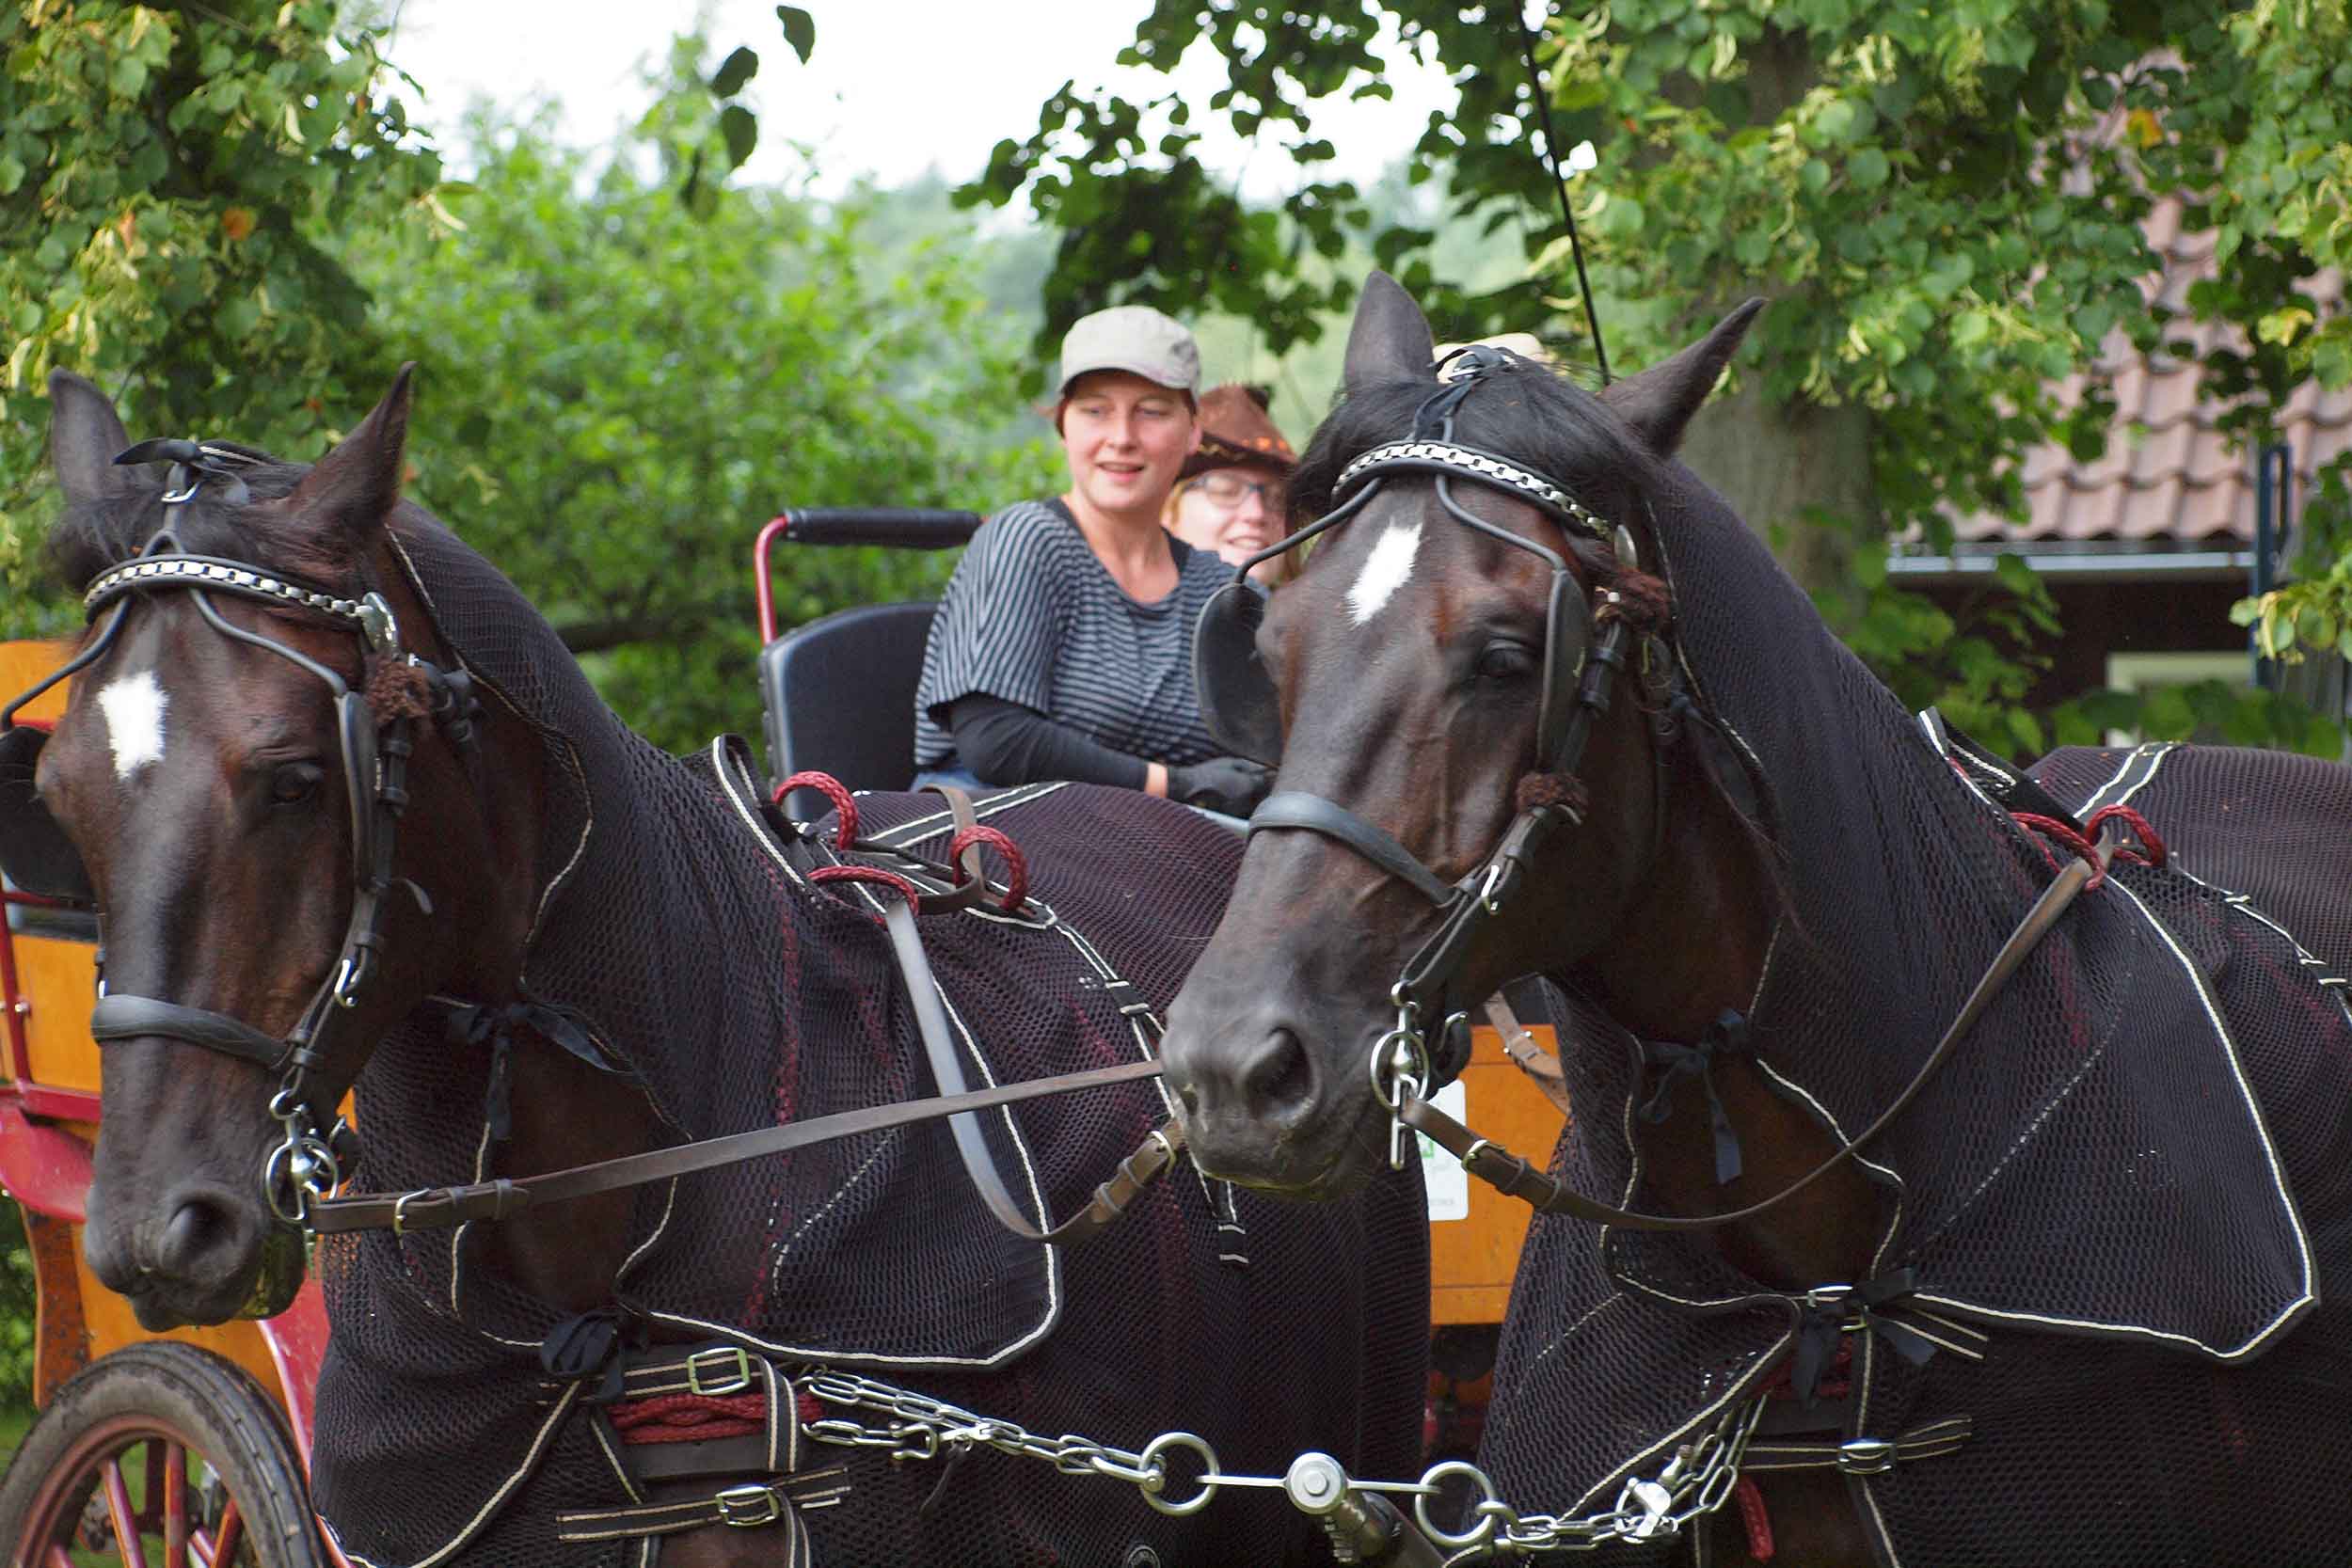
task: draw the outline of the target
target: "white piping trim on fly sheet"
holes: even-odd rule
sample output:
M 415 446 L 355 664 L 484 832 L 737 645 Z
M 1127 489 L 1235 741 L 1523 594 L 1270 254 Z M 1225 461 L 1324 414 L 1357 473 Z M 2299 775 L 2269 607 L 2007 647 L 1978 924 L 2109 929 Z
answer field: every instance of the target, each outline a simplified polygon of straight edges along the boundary
M 2037 1327 L 2081 1331 L 2097 1337 L 2186 1347 L 2222 1363 L 2244 1360 L 2259 1353 L 2270 1340 L 2293 1325 L 2315 1300 L 2312 1260 L 2309 1239 L 2298 1210 L 2286 1187 L 2267 1125 L 2245 1075 L 2239 1053 L 2201 971 L 2166 927 L 2124 882 L 2111 877 L 2106 884 L 2122 892 L 2143 921 L 2153 928 L 2185 973 L 2208 1018 L 2268 1164 L 2274 1195 L 2282 1208 L 2296 1245 L 2301 1267 L 2301 1292 L 2246 1341 L 2228 1350 L 2209 1345 L 2196 1337 L 2134 1323 L 2112 1323 L 2066 1316 L 1995 1307 L 1929 1291 L 1918 1291 L 1910 1299 L 1945 1307 L 1971 1319 L 2033 1324 Z M 2001 810 L 1963 770 L 1957 774 L 1973 795 L 1996 813 Z M 2159 752 L 2151 757 L 2150 778 L 2168 752 Z

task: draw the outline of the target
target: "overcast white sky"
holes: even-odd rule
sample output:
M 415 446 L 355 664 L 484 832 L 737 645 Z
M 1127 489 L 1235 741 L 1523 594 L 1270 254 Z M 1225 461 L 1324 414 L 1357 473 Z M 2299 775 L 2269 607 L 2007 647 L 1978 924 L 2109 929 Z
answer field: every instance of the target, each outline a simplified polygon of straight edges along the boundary
M 389 55 L 432 94 L 418 120 L 445 132 L 476 95 L 516 109 L 543 97 L 561 103 L 564 137 L 584 146 L 601 143 L 648 102 L 637 73 L 700 15 L 718 54 L 747 43 L 760 55 L 761 70 L 743 99 L 760 114 L 761 145 L 746 172 L 753 181 L 785 178 L 799 166 L 783 144 L 795 141 L 816 148 L 820 191 L 835 191 L 859 172 L 896 183 L 934 166 L 956 180 L 978 173 L 995 141 L 1034 131 L 1039 104 L 1067 78 L 1144 98 L 1177 87 L 1201 113 L 1223 77 L 1214 51 L 1196 45 L 1172 76 L 1113 63 L 1151 3 L 1137 0 L 806 0 L 818 30 L 812 62 L 803 67 L 786 44 L 771 0 L 660 0 L 630 6 L 578 0 L 402 0 Z M 1431 109 L 1450 108 L 1454 95 L 1438 71 L 1417 66 L 1391 75 L 1394 101 L 1329 105 L 1315 112 L 1315 131 L 1339 147 L 1338 173 L 1368 179 L 1418 137 Z M 1261 198 L 1287 191 L 1298 177 L 1276 143 L 1253 154 L 1216 119 L 1203 159 Z

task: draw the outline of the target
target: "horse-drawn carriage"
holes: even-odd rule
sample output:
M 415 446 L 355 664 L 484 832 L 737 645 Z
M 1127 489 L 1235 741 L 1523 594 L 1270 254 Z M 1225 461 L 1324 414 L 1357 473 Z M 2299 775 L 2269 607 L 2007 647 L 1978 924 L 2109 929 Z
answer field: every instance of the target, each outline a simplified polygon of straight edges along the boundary
M 0 827 L 46 885 L 109 889 L 106 1116 L 84 1212 L 90 1269 L 163 1323 L 290 1305 L 310 1230 L 338 1328 L 320 1363 L 312 1494 L 354 1560 L 628 1560 L 762 1525 L 824 1561 L 1314 1561 L 1334 1521 L 1467 1556 L 1589 1549 L 1641 1564 L 1693 1541 L 1701 1562 L 2332 1562 L 2352 1532 L 2338 1457 L 2352 1438 L 2352 771 L 2305 759 L 2194 748 L 2065 749 L 2022 769 L 1901 706 L 1838 644 L 1746 526 L 1670 455 L 1754 311 L 1596 398 L 1495 349 L 1470 348 L 1441 380 L 1420 309 L 1375 276 L 1348 344 L 1347 392 L 1292 489 L 1327 542 L 1269 607 L 1237 581 L 1199 623 L 1203 718 L 1233 752 L 1282 760 L 1246 860 L 1229 830 L 1137 792 L 1041 785 L 968 801 L 848 791 L 805 771 L 770 782 L 739 744 L 675 760 L 626 735 L 511 583 L 398 495 L 406 382 L 310 469 L 195 441 L 131 448 L 95 388 L 54 377 L 70 560 L 95 627 L 77 658 L 110 683 L 47 734 L 0 725 L 0 762 L 43 756 L 45 807 L 18 786 Z M 1416 1130 L 1540 1214 L 1512 1298 L 1480 1462 L 1406 1475 L 1420 1450 L 1429 1220 L 1408 1154 Z M 1475 1065 L 1468 1006 L 1530 972 L 1573 987 L 1560 1059 L 1582 1117 L 1547 1169 L 1445 1113 L 1439 1085 Z M 266 945 L 206 917 L 224 888 L 301 866 Z M 371 1132 L 359 1193 L 338 1193 L 357 1151 L 330 1110 L 365 1062 Z M 641 1455 L 677 1418 L 745 1483 Z M 136 1523 L 129 1464 L 60 1482 Z M 812 825 L 775 815 L 770 790 L 804 784 L 833 809 Z M 170 1440 L 135 1449 L 172 1527 Z M 771 736 L 780 768 L 806 763 L 787 703 Z M 1095 1228 L 1087 1247 L 1039 1250 L 1057 1213 Z M 817 637 L 768 660 L 775 689 Z
M 315 1280 L 275 1317 L 150 1332 L 138 1323 L 129 1304 L 96 1279 L 83 1257 L 81 1230 L 100 1109 L 100 1053 L 87 1022 L 98 972 L 98 925 L 89 911 L 8 886 L 0 957 L 7 1052 L 0 1078 L 0 1180 L 22 1212 L 40 1298 L 32 1398 L 40 1412 L 0 1487 L 0 1533 L 11 1568 L 60 1568 L 98 1551 L 119 1561 L 293 1568 L 342 1560 L 312 1521 L 307 1493 L 313 1393 L 328 1325 Z M 797 774 L 823 770 L 857 789 L 903 787 L 912 770 L 908 726 L 875 719 L 908 712 L 930 614 L 929 604 L 864 606 L 778 634 L 770 568 L 776 543 L 941 548 L 961 546 L 981 520 L 973 514 L 836 509 L 786 512 L 760 532 L 754 554 L 762 644 L 759 677 L 773 786 Z M 1466 1184 L 1450 1160 L 1431 1168 L 1431 1315 L 1438 1338 L 1424 1439 L 1435 1451 L 1465 1455 L 1474 1444 L 1486 1374 L 1526 1217 L 1522 1207 Z M 1504 1056 L 1497 1032 L 1483 1027 L 1465 1086 L 1476 1115 L 1525 1142 L 1548 1141 L 1560 1117 Z M 65 659 L 63 644 L 0 643 L 0 689 L 26 690 Z M 19 719 L 46 725 L 63 709 L 67 690 L 55 688 Z M 811 819 L 832 809 L 824 795 L 803 789 L 789 802 Z M 1534 1044 L 1549 1044 L 1549 1026 L 1529 1030 Z

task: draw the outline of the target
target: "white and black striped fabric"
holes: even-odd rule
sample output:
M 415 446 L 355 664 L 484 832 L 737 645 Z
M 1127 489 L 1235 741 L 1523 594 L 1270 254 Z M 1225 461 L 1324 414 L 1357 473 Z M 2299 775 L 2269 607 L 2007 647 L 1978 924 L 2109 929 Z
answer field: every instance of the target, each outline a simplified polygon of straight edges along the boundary
M 1200 721 L 1192 671 L 1193 632 L 1206 599 L 1232 577 L 1217 556 L 1168 539 L 1180 575 L 1176 589 L 1158 602 L 1136 602 L 1121 589 L 1093 554 L 1072 514 L 1059 499 L 1015 501 L 978 529 L 950 580 L 931 628 L 915 700 L 915 761 L 921 769 L 959 765 L 952 736 L 943 722 L 948 704 L 979 693 L 1021 705 L 1120 752 L 1181 767 L 1220 754 Z

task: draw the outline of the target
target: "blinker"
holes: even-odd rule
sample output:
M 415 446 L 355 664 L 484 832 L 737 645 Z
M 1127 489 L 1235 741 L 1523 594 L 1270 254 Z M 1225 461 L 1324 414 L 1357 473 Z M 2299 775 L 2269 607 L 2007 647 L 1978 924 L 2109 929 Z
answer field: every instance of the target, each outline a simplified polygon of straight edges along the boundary
M 1257 649 L 1257 635 L 1264 618 L 1265 597 L 1242 576 L 1213 594 L 1196 624 L 1194 657 L 1198 700 L 1203 722 L 1212 739 L 1225 752 L 1270 766 L 1279 766 L 1283 743 L 1278 692 Z
M 14 725 L 0 733 L 0 872 L 24 892 L 77 905 L 95 905 L 95 896 L 83 860 L 58 823 L 34 794 L 34 767 L 50 737 L 46 731 L 27 725 Z

